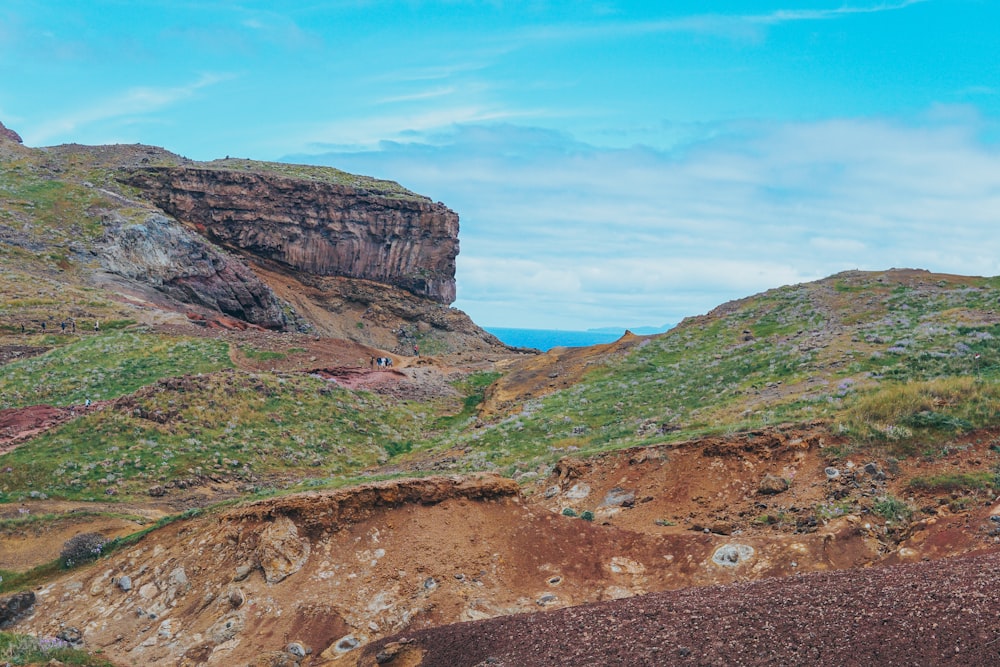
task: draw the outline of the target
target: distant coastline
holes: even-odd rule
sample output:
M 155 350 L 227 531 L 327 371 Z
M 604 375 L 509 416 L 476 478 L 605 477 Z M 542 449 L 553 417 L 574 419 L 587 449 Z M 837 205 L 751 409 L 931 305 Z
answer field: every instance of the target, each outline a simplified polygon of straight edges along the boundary
M 609 343 L 619 339 L 624 334 L 625 329 L 606 328 L 583 331 L 508 328 L 500 327 L 483 327 L 506 344 L 515 347 L 522 347 L 533 348 L 546 351 L 555 347 L 581 347 Z M 660 333 L 670 328 L 669 325 L 659 329 L 650 327 L 644 327 L 633 329 L 634 333 L 641 334 Z

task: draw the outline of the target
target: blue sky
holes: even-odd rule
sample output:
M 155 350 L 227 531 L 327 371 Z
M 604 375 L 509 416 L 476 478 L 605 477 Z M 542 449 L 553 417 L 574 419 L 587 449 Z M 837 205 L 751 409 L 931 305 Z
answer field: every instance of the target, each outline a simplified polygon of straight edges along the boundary
M 0 119 L 34 146 L 68 143 L 152 143 L 197 160 L 233 156 L 324 164 L 392 180 L 447 204 L 461 215 L 457 306 L 485 326 L 577 329 L 671 324 L 737 297 L 846 270 L 909 267 L 976 275 L 1000 275 L 1000 50 L 996 36 L 1000 4 L 991 0 L 945 0 L 578 2 L 353 1 L 296 3 L 160 1 L 85 2 L 6 0 L 0 7 Z

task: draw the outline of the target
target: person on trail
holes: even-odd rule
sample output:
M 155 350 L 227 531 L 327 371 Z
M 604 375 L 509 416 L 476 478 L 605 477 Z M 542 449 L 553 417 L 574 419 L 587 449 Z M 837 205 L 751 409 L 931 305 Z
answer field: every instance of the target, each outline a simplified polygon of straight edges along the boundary
M 94 332 L 99 331 L 99 321 L 97 320 L 95 320 L 94 327 Z
M 371 358 L 370 356 L 370 366 L 373 370 L 376 366 L 376 363 L 375 358 L 373 355 Z
M 66 327 L 66 323 L 65 321 L 61 321 L 60 324 L 62 333 L 65 333 Z
M 41 324 L 41 329 L 44 333 L 46 330 L 46 324 L 47 323 L 43 322 Z
M 91 401 L 88 397 L 86 400 L 85 398 L 85 407 L 89 408 L 91 405 Z
M 419 348 L 417 344 L 414 344 L 413 349 L 414 355 L 418 357 L 419 357 Z

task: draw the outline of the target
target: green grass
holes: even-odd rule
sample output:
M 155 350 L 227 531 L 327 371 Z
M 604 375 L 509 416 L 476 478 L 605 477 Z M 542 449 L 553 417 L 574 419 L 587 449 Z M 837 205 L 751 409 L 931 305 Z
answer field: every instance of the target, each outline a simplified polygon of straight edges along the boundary
M 202 479 L 213 474 L 251 486 L 271 475 L 299 478 L 349 474 L 383 461 L 424 439 L 422 428 L 430 412 L 417 411 L 421 406 L 387 403 L 375 394 L 355 393 L 308 376 L 228 371 L 162 381 L 154 390 L 143 390 L 120 407 L 90 413 L 40 436 L 5 456 L 5 464 L 12 470 L 0 476 L 0 501 L 16 501 L 39 491 L 52 497 L 82 500 L 117 499 L 143 494 L 149 487 L 176 479 Z
M 883 444 L 902 454 L 912 453 L 913 448 L 922 440 L 931 439 L 938 442 L 945 436 L 995 424 L 1000 420 L 1000 385 L 966 376 L 902 383 L 885 383 L 870 391 L 860 393 L 847 407 L 840 422 L 842 431 L 848 432 L 858 444 Z
M 907 484 L 910 488 L 927 491 L 956 491 L 979 490 L 995 488 L 997 483 L 996 476 L 989 472 L 975 472 L 973 473 L 944 473 L 936 475 L 912 477 Z
M 416 194 L 395 182 L 349 173 L 330 167 L 316 166 L 277 162 L 267 162 L 236 158 L 227 158 L 201 164 L 196 166 L 236 171 L 246 171 L 258 173 L 270 173 L 285 177 L 348 186 L 371 192 L 385 197 L 418 201 L 428 201 L 427 197 Z
M 230 367 L 227 345 L 223 341 L 167 337 L 123 331 L 112 331 L 76 339 L 43 355 L 7 364 L 0 378 L 0 408 L 22 407 L 40 404 L 61 406 L 80 405 L 88 398 L 93 401 L 112 399 L 128 394 L 161 378 L 196 373 L 204 373 Z
M 912 516 L 913 510 L 906 502 L 891 496 L 883 496 L 875 500 L 872 509 L 874 513 L 887 520 L 897 520 L 906 521 Z
M 248 359 L 259 361 L 282 360 L 287 358 L 287 353 L 279 352 L 268 350 L 262 350 L 246 346 L 240 346 L 240 352 Z
M 0 660 L 10 665 L 61 664 L 82 667 L 113 667 L 112 663 L 100 657 L 78 649 L 71 648 L 68 643 L 52 637 L 44 637 L 40 638 L 28 635 L 0 631 Z

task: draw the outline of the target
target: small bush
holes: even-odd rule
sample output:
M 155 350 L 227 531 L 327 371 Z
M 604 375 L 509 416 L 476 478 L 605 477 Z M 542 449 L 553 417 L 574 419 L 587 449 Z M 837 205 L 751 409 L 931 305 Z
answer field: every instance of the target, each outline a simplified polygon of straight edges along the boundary
M 80 533 L 66 541 L 60 554 L 60 560 L 64 568 L 71 568 L 99 557 L 108 543 L 107 539 L 98 533 Z
M 4 632 L 0 632 L 0 664 L 17 665 L 49 664 L 70 665 L 85 667 L 111 667 L 111 663 L 104 659 L 73 648 L 66 641 L 53 637 L 42 637 Z
M 579 514 L 579 518 L 588 521 L 594 521 L 594 514 L 591 510 L 586 510 Z
M 884 496 L 876 500 L 873 506 L 874 513 L 888 520 L 896 520 L 907 521 L 912 515 L 913 509 L 904 501 L 891 496 Z

